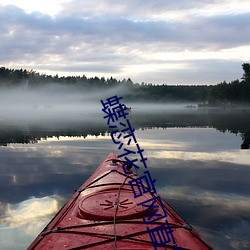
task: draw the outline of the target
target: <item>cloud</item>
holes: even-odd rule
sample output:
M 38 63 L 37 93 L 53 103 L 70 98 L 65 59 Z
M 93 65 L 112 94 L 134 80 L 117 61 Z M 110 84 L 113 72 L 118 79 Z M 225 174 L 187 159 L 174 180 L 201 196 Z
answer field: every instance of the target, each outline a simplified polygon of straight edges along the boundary
M 250 13 L 235 15 L 225 15 L 213 17 L 196 17 L 188 22 L 177 21 L 171 22 L 160 20 L 137 20 L 126 17 L 113 16 L 95 17 L 86 18 L 78 16 L 63 16 L 58 15 L 56 18 L 37 12 L 28 14 L 16 7 L 10 6 L 2 7 L 2 28 L 13 42 L 12 36 L 16 36 L 16 38 L 24 37 L 31 38 L 23 41 L 30 41 L 27 46 L 33 45 L 33 42 L 36 46 L 43 45 L 44 46 L 51 45 L 54 49 L 57 44 L 60 49 L 61 45 L 74 47 L 74 44 L 81 45 L 81 42 L 93 46 L 108 42 L 109 45 L 132 44 L 162 42 L 168 44 L 175 43 L 182 47 L 195 49 L 197 45 L 205 48 L 214 44 L 224 46 L 236 45 L 238 46 L 248 44 L 250 34 L 246 33 L 243 40 L 240 35 L 242 31 L 247 31 L 250 18 Z M 69 42 L 65 44 L 61 44 L 65 39 Z
M 249 4 L 247 0 L 243 0 L 240 6 L 234 4 L 234 0 L 229 1 L 227 0 L 212 1 L 204 0 L 206 1 L 191 0 L 167 1 L 157 0 L 153 1 L 149 0 L 145 0 L 143 4 L 138 0 L 127 0 L 126 2 L 122 1 L 118 2 L 114 0 L 106 0 L 101 2 L 97 0 L 87 0 L 83 2 L 78 0 L 74 0 L 64 4 L 65 9 L 60 12 L 66 15 L 76 15 L 88 17 L 97 16 L 120 16 L 125 17 L 129 16 L 135 19 L 142 19 L 142 20 L 167 18 L 168 20 L 173 18 L 181 18 L 194 15 L 200 16 L 200 13 L 206 13 L 217 10 L 231 12 L 235 12 L 243 11 L 245 7 Z
M 19 7 L 8 5 L 0 7 L 0 37 L 1 41 L 0 48 L 1 57 L 0 62 L 3 66 L 32 68 L 44 72 L 48 72 L 82 74 L 87 73 L 93 76 L 114 76 L 120 79 L 130 77 L 136 81 L 150 81 L 154 83 L 174 83 L 178 82 L 214 83 L 226 80 L 233 80 L 240 77 L 240 65 L 245 60 L 250 60 L 246 55 L 242 58 L 240 48 L 249 46 L 250 34 L 249 26 L 250 18 L 250 13 L 245 10 L 247 2 L 243 1 L 243 8 L 237 6 L 233 12 L 234 1 L 190 1 L 166 2 L 161 0 L 140 2 L 130 0 L 125 3 L 111 0 L 101 1 L 76 1 L 66 2 L 61 12 L 54 16 L 36 11 L 29 13 Z M 228 48 L 235 51 L 233 59 L 228 56 Z M 231 71 L 231 65 L 237 64 L 239 68 Z M 222 63 L 224 67 L 215 67 Z M 205 63 L 209 67 L 202 67 Z M 226 11 L 221 10 L 223 5 Z M 199 74 L 204 70 L 205 74 Z

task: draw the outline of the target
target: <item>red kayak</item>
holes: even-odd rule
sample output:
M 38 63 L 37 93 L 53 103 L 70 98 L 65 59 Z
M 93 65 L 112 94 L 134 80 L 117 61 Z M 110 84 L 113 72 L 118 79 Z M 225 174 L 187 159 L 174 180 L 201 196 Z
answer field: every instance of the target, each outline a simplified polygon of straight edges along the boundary
M 149 186 L 142 177 L 137 176 L 134 172 L 130 174 L 125 174 L 122 166 L 124 161 L 117 157 L 116 153 L 110 153 L 88 180 L 76 191 L 72 197 L 63 207 L 33 242 L 28 249 L 103 249 L 118 249 L 129 250 L 138 249 L 143 250 L 162 249 L 180 249 L 201 250 L 212 249 L 190 225 L 179 215 L 174 211 L 172 207 L 157 195 L 155 189 L 151 190 Z M 129 165 L 126 165 L 127 171 L 131 171 Z

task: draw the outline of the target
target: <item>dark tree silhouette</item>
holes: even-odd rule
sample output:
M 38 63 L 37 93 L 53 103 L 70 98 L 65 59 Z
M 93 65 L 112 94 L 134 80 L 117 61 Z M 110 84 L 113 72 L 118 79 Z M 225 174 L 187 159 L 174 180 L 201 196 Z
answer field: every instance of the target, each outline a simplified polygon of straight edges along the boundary
M 21 86 L 30 88 L 34 88 L 55 83 L 62 84 L 78 88 L 81 91 L 85 92 L 96 89 L 114 89 L 118 86 L 122 86 L 126 89 L 126 93 L 122 93 L 123 97 L 125 101 L 163 102 L 184 101 L 200 102 L 205 103 L 209 102 L 210 106 L 224 105 L 230 103 L 250 103 L 250 64 L 245 62 L 242 66 L 244 73 L 242 77 L 242 81 L 236 80 L 229 83 L 223 82 L 213 86 L 194 85 L 190 86 L 178 85 L 169 85 L 165 84 L 159 85 L 154 85 L 151 83 L 134 83 L 130 78 L 121 80 L 118 80 L 112 77 L 106 79 L 104 78 L 94 77 L 88 78 L 84 75 L 80 76 L 74 76 L 60 77 L 57 75 L 53 76 L 39 73 L 33 70 L 19 69 L 10 69 L 3 67 L 0 68 L 0 86 L 8 87 Z
M 245 63 L 241 65 L 243 66 L 242 67 L 244 72 L 243 77 L 242 76 L 243 81 L 248 82 L 250 81 L 250 64 L 249 63 Z

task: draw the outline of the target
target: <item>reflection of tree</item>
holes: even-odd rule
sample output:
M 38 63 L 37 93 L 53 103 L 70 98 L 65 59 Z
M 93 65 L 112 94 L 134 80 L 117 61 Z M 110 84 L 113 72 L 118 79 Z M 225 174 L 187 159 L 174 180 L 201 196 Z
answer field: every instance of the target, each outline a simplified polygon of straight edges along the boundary
M 31 135 L 27 135 L 23 134 L 26 132 L 18 131 L 9 131 L 6 133 L 7 132 L 1 133 L 0 131 L 0 146 L 6 146 L 11 143 L 29 144 L 33 144 L 38 142 L 38 140 L 35 136 Z
M 139 129 L 158 127 L 164 128 L 175 127 L 207 127 L 214 128 L 224 133 L 227 131 L 236 134 L 240 134 L 242 138 L 243 142 L 241 146 L 242 149 L 249 149 L 250 143 L 250 109 L 246 109 L 228 110 L 221 109 L 213 110 L 206 109 L 202 110 L 196 110 L 184 112 L 175 113 L 171 112 L 165 112 L 137 114 L 132 114 L 130 119 L 132 124 L 135 129 Z
M 242 135 L 243 143 L 241 145 L 241 149 L 249 149 L 250 145 L 250 133 L 246 133 Z
M 68 126 L 58 124 L 54 124 L 54 126 L 50 125 L 47 129 L 42 129 L 37 126 L 29 126 L 29 131 L 27 134 L 27 126 L 24 128 L 17 126 L 15 129 L 12 125 L 11 130 L 8 125 L 0 126 L 0 146 L 7 146 L 8 144 L 15 143 L 25 144 L 36 143 L 42 139 L 47 140 L 45 139 L 56 137 L 59 139 L 60 136 L 77 137 L 82 137 L 86 138 L 89 135 L 99 136 L 100 135 L 104 135 L 107 130 L 108 126 L 105 126 L 105 121 L 103 125 L 93 124 L 78 124 L 77 126 L 74 124 L 68 124 Z
M 241 135 L 243 142 L 241 146 L 242 149 L 248 149 L 250 144 L 250 110 L 240 111 L 226 110 L 192 110 L 180 112 L 168 112 L 164 111 L 153 112 L 155 111 L 147 112 L 132 112 L 128 117 L 133 128 L 136 129 L 164 128 L 179 127 L 209 127 L 214 128 L 224 133 L 224 132 L 228 131 L 232 133 Z M 77 124 L 75 123 L 65 125 L 61 124 L 50 124 L 46 129 L 42 129 L 37 126 L 30 126 L 27 133 L 27 125 L 25 129 L 19 127 L 10 129 L 8 126 L 0 126 L 0 146 L 6 146 L 11 143 L 36 143 L 40 140 L 55 137 L 59 138 L 60 136 L 79 137 L 85 137 L 89 135 L 98 136 L 104 136 L 106 132 L 110 132 L 105 120 L 103 120 L 103 124 L 99 123 L 81 123 Z

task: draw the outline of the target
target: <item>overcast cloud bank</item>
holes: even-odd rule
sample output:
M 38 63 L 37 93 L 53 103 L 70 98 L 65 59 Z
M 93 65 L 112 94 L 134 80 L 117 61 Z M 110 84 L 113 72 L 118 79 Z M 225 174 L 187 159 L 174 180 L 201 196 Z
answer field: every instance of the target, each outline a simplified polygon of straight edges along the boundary
M 0 64 L 6 67 L 17 68 L 28 68 L 52 74 L 67 75 L 78 75 L 114 77 L 119 79 L 131 77 L 134 82 L 146 82 L 172 84 L 214 84 L 224 80 L 229 81 L 241 77 L 241 63 L 249 61 L 250 41 L 250 2 L 243 0 L 240 5 L 235 1 L 201 1 L 192 0 L 188 1 L 168 2 L 162 0 L 148 1 L 129 0 L 125 3 L 112 0 L 99 1 L 95 0 L 79 1 L 79 0 L 65 2 L 54 16 L 37 11 L 29 12 L 22 8 L 12 5 L 0 5 Z

